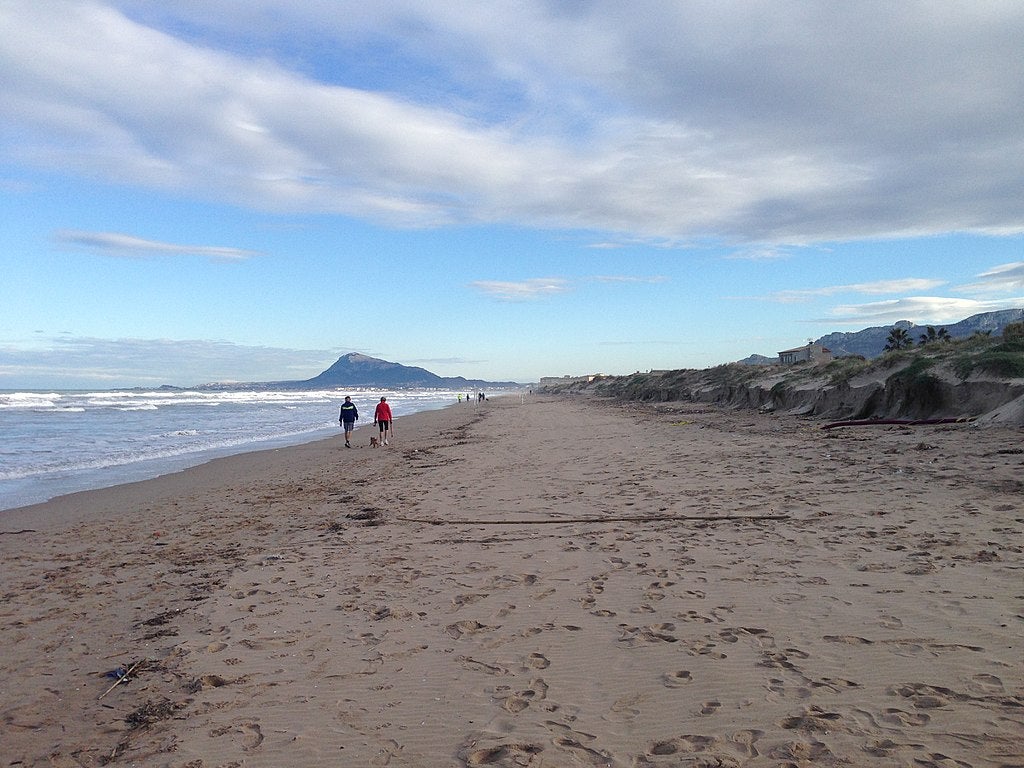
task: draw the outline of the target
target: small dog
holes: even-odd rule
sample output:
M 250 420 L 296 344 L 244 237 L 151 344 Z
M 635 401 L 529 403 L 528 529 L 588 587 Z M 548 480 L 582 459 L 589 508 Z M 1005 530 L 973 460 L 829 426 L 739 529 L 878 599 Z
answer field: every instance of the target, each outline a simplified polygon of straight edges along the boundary
M 370 446 L 371 448 L 375 448 L 379 447 L 379 442 L 378 438 L 374 437 L 370 437 Z

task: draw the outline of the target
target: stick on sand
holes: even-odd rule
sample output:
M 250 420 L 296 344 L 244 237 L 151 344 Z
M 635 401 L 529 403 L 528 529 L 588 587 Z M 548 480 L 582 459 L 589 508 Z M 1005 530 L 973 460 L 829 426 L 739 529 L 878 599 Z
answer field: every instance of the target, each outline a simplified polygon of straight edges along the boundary
M 141 665 L 147 660 L 143 659 L 133 665 L 105 691 L 99 695 L 97 700 L 102 699 L 116 687 L 121 684 L 128 681 L 131 674 Z

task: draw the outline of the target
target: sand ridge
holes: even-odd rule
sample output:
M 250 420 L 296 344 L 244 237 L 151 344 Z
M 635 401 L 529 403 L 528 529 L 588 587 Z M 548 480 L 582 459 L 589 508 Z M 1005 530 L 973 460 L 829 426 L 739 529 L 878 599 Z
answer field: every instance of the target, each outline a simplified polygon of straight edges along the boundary
M 1007 766 L 1024 764 L 1024 609 L 1020 430 L 965 426 L 824 431 L 816 421 L 680 404 L 659 408 L 533 396 L 469 404 L 398 420 L 390 448 L 343 450 L 340 439 L 228 459 L 151 482 L 70 497 L 0 518 L 3 754 L 9 765 L 239 766 L 243 765 L 462 766 Z M 110 683 L 103 671 L 142 656 L 149 660 L 134 681 L 97 700 Z

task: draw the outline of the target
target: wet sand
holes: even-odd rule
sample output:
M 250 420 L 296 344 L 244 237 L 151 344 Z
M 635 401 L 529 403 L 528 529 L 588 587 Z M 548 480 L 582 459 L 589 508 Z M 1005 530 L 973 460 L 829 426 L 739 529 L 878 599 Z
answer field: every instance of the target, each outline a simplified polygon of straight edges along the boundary
M 365 427 L 347 451 L 341 438 L 225 459 L 156 480 L 71 496 L 0 515 L 0 766 L 236 766 L 807 766 L 1024 766 L 1024 459 L 1021 429 L 963 425 L 822 430 L 820 421 L 677 404 L 655 407 L 530 396 L 471 403 L 397 420 L 391 447 L 370 450 Z M 106 673 L 142 661 L 128 683 L 114 687 Z

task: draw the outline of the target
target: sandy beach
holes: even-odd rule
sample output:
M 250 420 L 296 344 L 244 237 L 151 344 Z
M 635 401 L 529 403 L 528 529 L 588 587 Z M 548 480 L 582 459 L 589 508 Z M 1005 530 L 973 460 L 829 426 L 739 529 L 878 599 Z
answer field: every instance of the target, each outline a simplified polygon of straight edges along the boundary
M 823 421 L 682 403 L 648 406 L 594 400 L 515 396 L 399 418 L 392 446 L 370 450 L 365 427 L 346 451 L 341 436 L 298 447 L 241 455 L 142 483 L 78 494 L 0 514 L 0 766 L 350 766 L 455 767 L 900 766 L 934 768 L 1024 766 L 1024 431 L 1017 427 L 895 426 L 822 430 Z M 108 674 L 137 665 L 124 685 Z

